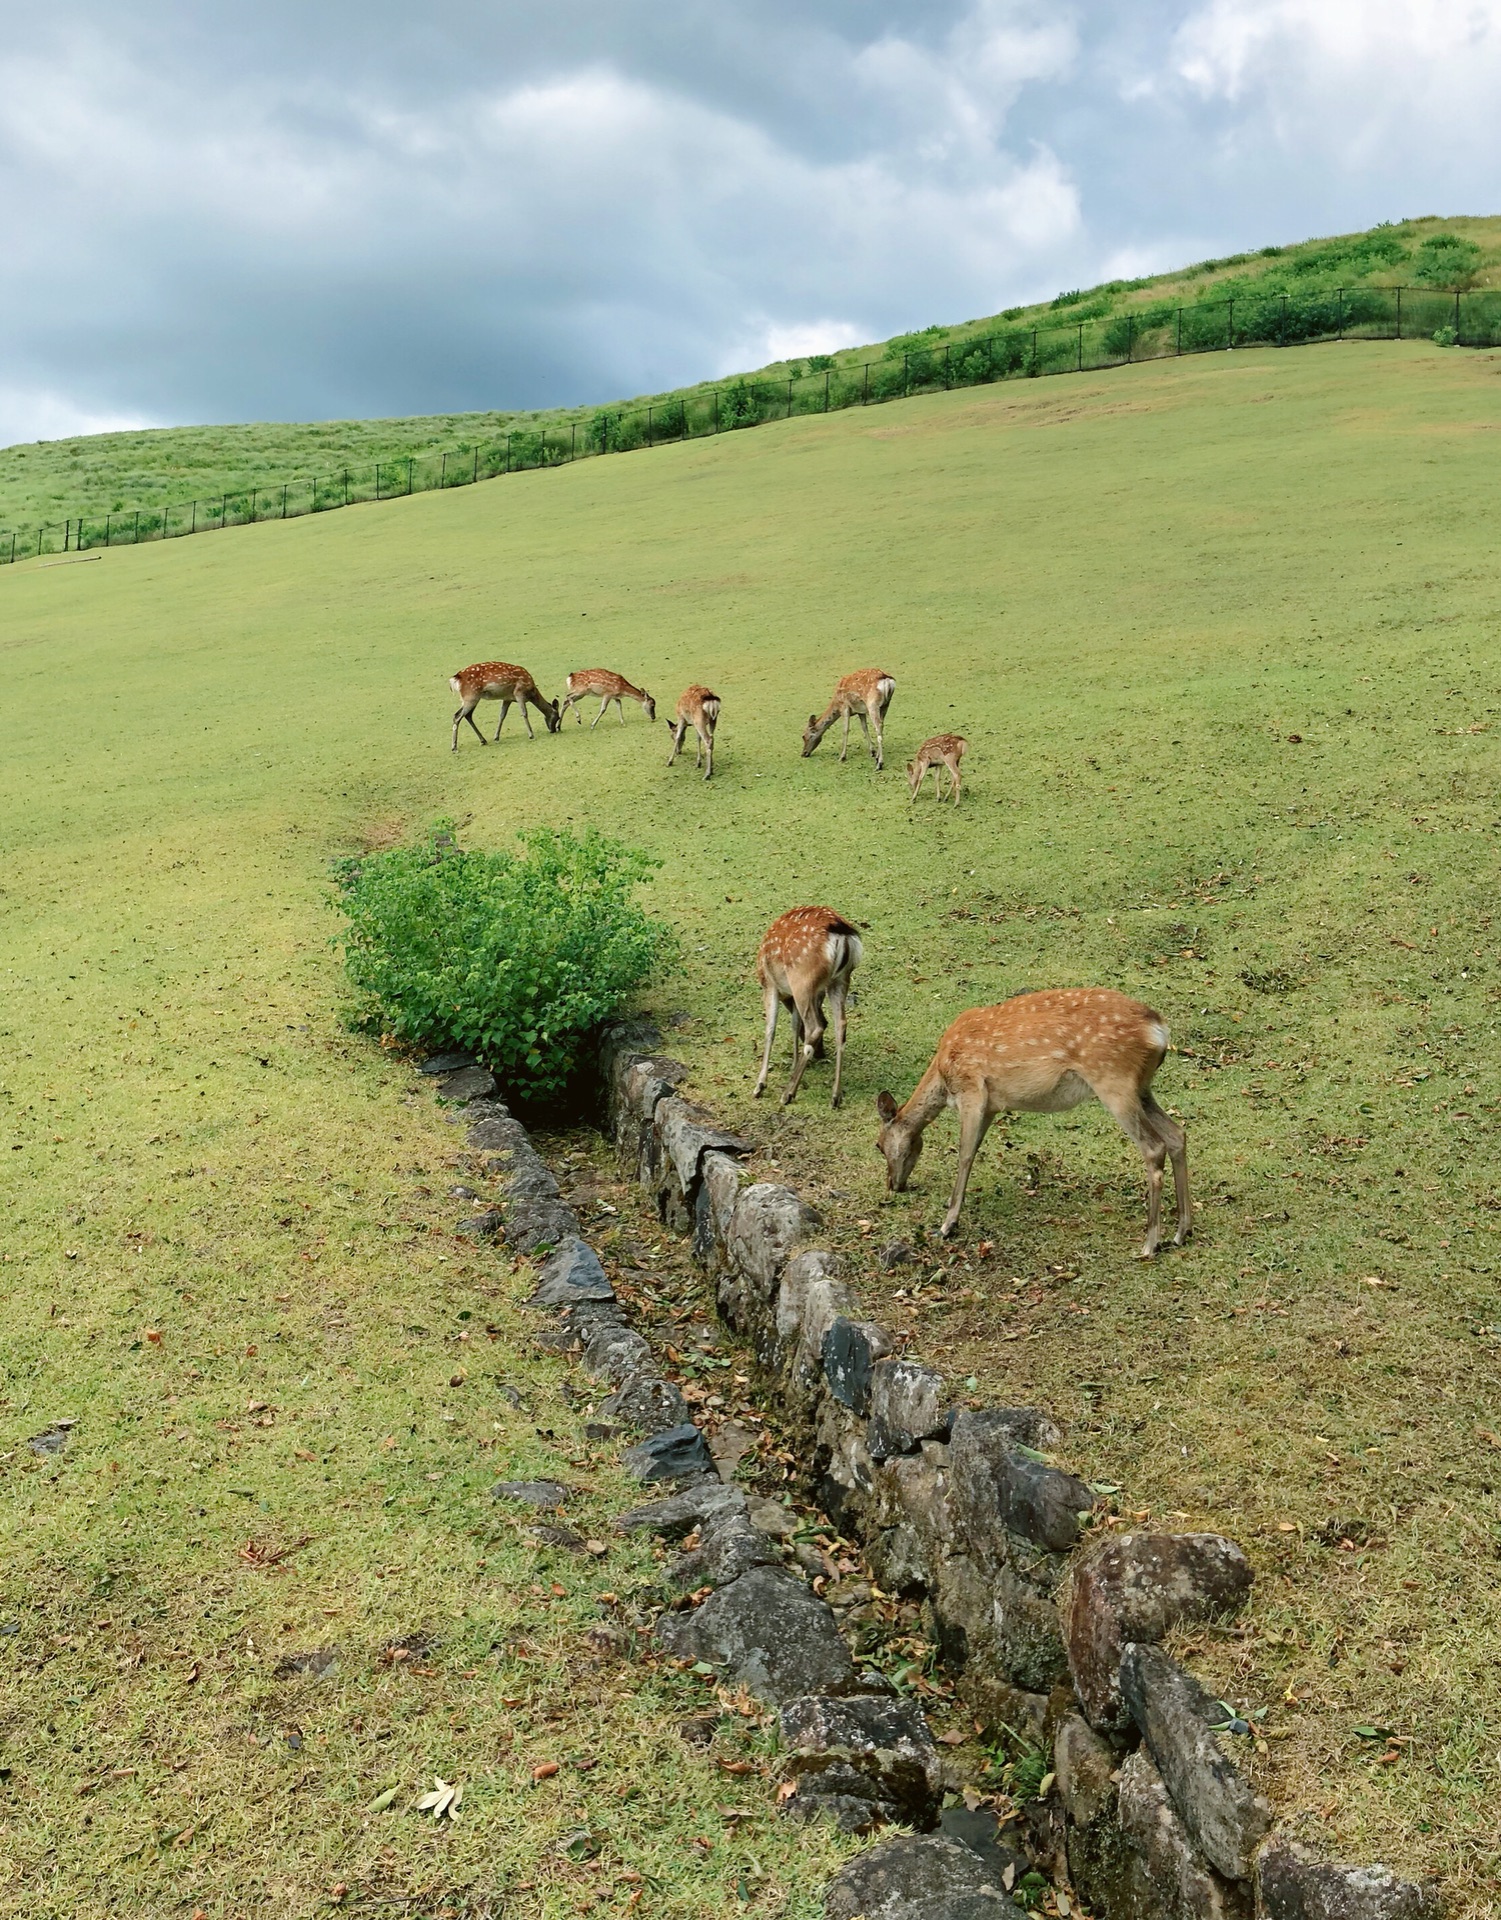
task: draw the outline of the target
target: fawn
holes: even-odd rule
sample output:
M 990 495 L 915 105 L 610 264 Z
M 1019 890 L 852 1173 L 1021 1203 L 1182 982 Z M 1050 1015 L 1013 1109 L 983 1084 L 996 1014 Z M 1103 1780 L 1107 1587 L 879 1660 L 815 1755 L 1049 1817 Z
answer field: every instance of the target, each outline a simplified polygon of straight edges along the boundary
M 853 970 L 862 958 L 862 943 L 854 926 L 825 906 L 804 906 L 787 911 L 771 924 L 757 952 L 756 973 L 764 994 L 766 1024 L 764 1057 L 753 1097 L 760 1098 L 767 1082 L 780 1007 L 786 1005 L 791 1015 L 794 1045 L 794 1067 L 782 1104 L 793 1101 L 808 1063 L 820 1054 L 826 1026 L 824 996 L 832 1013 L 835 1044 L 835 1070 L 832 1105 L 837 1108 L 841 1100 L 842 1059 L 846 1030 L 846 1000 Z
M 957 807 L 960 791 L 960 763 L 967 748 L 967 740 L 955 734 L 939 734 L 924 741 L 906 769 L 909 782 L 909 801 L 915 799 L 928 772 L 932 771 L 935 784 L 935 800 L 941 800 L 942 772 L 946 769 L 950 775 L 952 800 Z
M 671 767 L 681 747 L 690 724 L 696 734 L 696 769 L 706 757 L 705 781 L 712 777 L 714 740 L 721 704 L 718 696 L 706 687 L 695 684 L 687 688 L 677 701 L 674 720 L 666 722 L 673 737 L 673 745 L 667 765 Z
M 655 702 L 649 694 L 618 674 L 606 669 L 591 669 L 572 672 L 567 676 L 566 695 L 559 708 L 560 719 L 586 697 L 600 697 L 600 707 L 589 729 L 594 730 L 612 700 L 623 725 L 623 697 L 631 697 L 641 705 L 648 721 L 654 721 L 656 714 Z M 576 711 L 576 720 L 582 725 L 581 713 Z

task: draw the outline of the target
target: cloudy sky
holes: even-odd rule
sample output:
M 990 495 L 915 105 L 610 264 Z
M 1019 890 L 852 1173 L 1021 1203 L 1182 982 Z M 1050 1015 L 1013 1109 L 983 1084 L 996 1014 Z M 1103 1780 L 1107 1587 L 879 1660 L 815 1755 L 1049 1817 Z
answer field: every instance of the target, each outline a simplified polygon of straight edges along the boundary
M 402 0 L 259 0 L 250 8 L 89 0 L 43 9 L 0 0 L 0 444 L 126 424 L 385 415 L 607 399 L 1009 305 L 1079 284 L 1409 214 L 1501 211 L 1501 0 L 673 0 Z

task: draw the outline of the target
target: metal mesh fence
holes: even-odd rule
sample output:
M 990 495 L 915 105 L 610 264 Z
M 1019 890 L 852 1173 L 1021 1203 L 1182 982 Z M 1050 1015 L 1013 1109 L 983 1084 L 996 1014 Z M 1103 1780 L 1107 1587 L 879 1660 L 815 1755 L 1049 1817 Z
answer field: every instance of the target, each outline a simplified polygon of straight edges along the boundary
M 780 378 L 742 377 L 644 405 L 600 409 L 588 420 L 516 430 L 484 447 L 336 469 L 332 473 L 250 485 L 206 498 L 105 514 L 85 514 L 30 528 L 0 530 L 0 565 L 57 554 L 160 540 L 438 490 L 610 453 L 628 452 L 786 419 L 1018 378 L 1087 371 L 1188 354 L 1346 340 L 1435 338 L 1460 347 L 1501 345 L 1501 291 L 1459 292 L 1404 287 L 1343 289 L 1299 295 L 1266 294 L 1184 305 L 1144 305 L 1115 315 L 1068 318 L 1066 308 L 1048 325 L 1010 327 L 929 347 L 889 348 L 877 361 L 816 365 Z

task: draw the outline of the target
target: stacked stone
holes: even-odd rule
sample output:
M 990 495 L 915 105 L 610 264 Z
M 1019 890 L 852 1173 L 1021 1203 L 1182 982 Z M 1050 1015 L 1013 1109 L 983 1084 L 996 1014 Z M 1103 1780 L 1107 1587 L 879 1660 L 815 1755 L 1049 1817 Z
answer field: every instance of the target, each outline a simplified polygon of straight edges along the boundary
M 1239 1546 L 1218 1535 L 1109 1534 L 1079 1551 L 1093 1489 L 1049 1460 L 1063 1436 L 1041 1409 L 959 1409 L 942 1375 L 905 1356 L 864 1313 L 830 1253 L 808 1245 L 821 1221 L 789 1187 L 745 1180 L 740 1161 L 748 1146 L 677 1094 L 687 1068 L 658 1054 L 656 1031 L 636 1024 L 606 1034 L 601 1059 L 608 1116 L 624 1167 L 652 1193 L 664 1224 L 689 1234 L 713 1281 L 720 1316 L 748 1343 L 810 1438 L 812 1477 L 829 1518 L 861 1544 L 885 1588 L 925 1603 L 941 1653 L 978 1711 L 1052 1747 L 1068 1878 L 1102 1920 L 1435 1920 L 1434 1891 L 1386 1871 L 1320 1862 L 1271 1831 L 1275 1814 L 1235 1766 L 1236 1722 L 1158 1643 L 1177 1625 L 1232 1615 L 1248 1597 L 1253 1573 Z M 825 1802 L 842 1824 L 863 1831 L 874 1809 L 920 1829 L 931 1825 L 936 1769 L 925 1727 L 856 1674 L 826 1606 L 787 1570 L 758 1558 L 734 1504 L 715 1507 L 685 1579 L 715 1588 L 692 1613 L 670 1615 L 660 1630 L 669 1647 L 742 1677 L 781 1708 L 799 1803 Z M 830 1919 L 931 1920 L 1017 1910 L 993 1863 L 941 1833 L 886 1843 L 852 1863 L 827 1892 Z M 750 1615 L 786 1624 L 776 1648 Z

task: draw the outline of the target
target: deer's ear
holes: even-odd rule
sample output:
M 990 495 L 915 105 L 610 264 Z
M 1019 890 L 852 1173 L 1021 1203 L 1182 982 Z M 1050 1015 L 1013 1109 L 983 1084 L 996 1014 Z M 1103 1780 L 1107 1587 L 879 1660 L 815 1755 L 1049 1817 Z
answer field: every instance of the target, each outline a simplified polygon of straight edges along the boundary
M 889 1123 L 896 1115 L 898 1107 L 893 1095 L 886 1090 L 877 1095 L 876 1105 L 878 1114 L 883 1123 Z
M 817 715 L 810 713 L 809 718 L 808 725 L 810 728 L 817 725 Z

